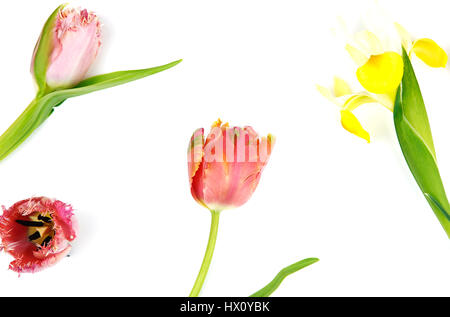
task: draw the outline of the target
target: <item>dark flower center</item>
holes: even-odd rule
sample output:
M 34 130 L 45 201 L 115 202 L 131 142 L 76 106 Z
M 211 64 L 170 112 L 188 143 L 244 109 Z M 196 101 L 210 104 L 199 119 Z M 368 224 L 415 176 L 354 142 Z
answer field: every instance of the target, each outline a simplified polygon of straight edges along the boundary
M 34 244 L 40 249 L 42 247 L 47 247 L 51 242 L 55 234 L 54 225 L 53 219 L 50 213 L 44 213 L 36 212 L 28 215 L 26 219 L 19 219 L 15 221 L 19 224 L 28 227 L 28 240 Z

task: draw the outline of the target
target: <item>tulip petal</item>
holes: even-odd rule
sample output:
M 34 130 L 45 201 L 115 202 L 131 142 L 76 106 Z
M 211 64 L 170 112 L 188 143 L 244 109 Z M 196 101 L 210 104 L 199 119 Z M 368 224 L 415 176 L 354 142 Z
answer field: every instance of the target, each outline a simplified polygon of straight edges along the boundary
M 190 184 L 192 184 L 192 180 L 198 169 L 202 161 L 203 156 L 204 152 L 203 153 L 204 137 L 204 130 L 205 129 L 201 128 L 196 130 L 192 136 L 189 144 L 188 153 L 188 168 L 189 178 Z
M 441 67 L 445 68 L 447 64 L 448 57 L 445 51 L 434 41 L 430 39 L 425 38 L 417 40 L 413 43 L 412 50 L 416 56 L 429 66 L 436 68 Z
M 47 20 L 44 26 L 39 39 L 36 45 L 35 50 L 33 55 L 32 64 L 31 68 L 37 85 L 39 89 L 39 91 L 44 92 L 46 85 L 46 73 L 49 62 L 48 57 L 52 51 L 54 35 L 52 31 L 54 27 L 58 17 L 59 11 L 60 13 L 67 4 L 63 4 L 56 8 Z
M 367 63 L 357 69 L 356 73 L 358 80 L 363 87 L 370 92 L 378 94 L 387 94 L 397 90 L 403 75 L 403 61 L 400 55 L 394 52 L 386 52 L 386 53 L 371 56 Z
M 355 135 L 364 139 L 369 143 L 370 143 L 370 137 L 369 133 L 365 130 L 364 130 L 359 121 L 350 111 L 343 110 L 342 112 L 341 110 L 341 121 L 342 125 L 346 130 Z
M 95 14 L 86 10 L 82 10 L 70 8 L 59 13 L 53 33 L 55 34 L 52 52 L 49 58 L 49 63 L 46 74 L 47 84 L 48 88 L 53 90 L 73 87 L 82 80 L 94 61 L 101 45 L 101 24 Z

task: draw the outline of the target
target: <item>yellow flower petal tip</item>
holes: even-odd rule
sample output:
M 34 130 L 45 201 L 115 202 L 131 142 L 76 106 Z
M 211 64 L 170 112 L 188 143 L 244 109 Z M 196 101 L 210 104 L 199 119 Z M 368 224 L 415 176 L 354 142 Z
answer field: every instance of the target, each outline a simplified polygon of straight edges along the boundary
M 219 119 L 214 122 L 213 123 L 211 127 L 213 128 L 216 127 L 220 127 L 222 124 L 222 122 L 220 118 L 217 118 Z
M 401 25 L 399 23 L 395 23 L 395 26 L 400 37 L 402 42 L 402 45 L 408 53 L 410 51 L 412 44 L 412 39 L 410 35 L 406 29 Z
M 387 52 L 385 53 L 371 56 L 367 62 L 362 66 L 358 68 L 356 73 L 359 83 L 368 91 L 377 94 L 386 94 L 397 90 L 403 76 L 403 62 L 402 58 L 398 53 L 392 52 Z
M 370 142 L 370 137 L 369 133 L 365 130 L 363 128 L 358 119 L 349 111 L 345 110 L 341 111 L 341 123 L 344 128 L 345 129 L 349 132 L 359 137 L 365 139 L 369 144 Z
M 229 127 L 229 124 L 227 123 L 223 124 L 222 120 L 219 117 L 218 120 L 213 123 L 211 127 L 213 128 L 217 127 L 221 128 L 219 127 Z
M 365 64 L 368 60 L 369 59 L 367 55 L 365 54 L 360 50 L 351 45 L 347 44 L 345 48 L 350 56 L 356 64 L 356 65 L 361 66 Z
M 334 77 L 334 93 L 336 97 L 340 97 L 346 95 L 350 95 L 352 92 L 350 86 L 342 79 L 338 77 Z
M 446 52 L 434 41 L 430 39 L 425 38 L 423 39 L 416 40 L 413 44 L 412 50 L 418 58 L 431 67 L 437 68 L 442 67 L 446 67 L 448 59 Z
M 369 53 L 370 55 L 374 55 L 381 54 L 383 51 L 382 44 L 378 38 L 375 34 L 367 30 L 360 32 L 356 34 L 356 38 L 366 49 Z

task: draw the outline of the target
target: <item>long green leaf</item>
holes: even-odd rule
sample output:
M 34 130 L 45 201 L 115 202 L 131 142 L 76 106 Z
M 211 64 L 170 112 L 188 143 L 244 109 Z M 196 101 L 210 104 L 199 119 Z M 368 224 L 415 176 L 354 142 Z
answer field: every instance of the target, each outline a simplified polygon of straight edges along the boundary
M 434 146 L 430 127 L 423 99 L 414 71 L 407 53 L 403 49 L 404 75 L 402 81 L 397 93 L 394 110 L 394 121 L 398 139 L 404 156 L 409 167 L 416 181 L 447 234 L 450 239 L 450 205 L 446 195 L 437 164 Z
M 91 77 L 82 81 L 75 87 L 70 89 L 60 90 L 50 93 L 47 97 L 61 101 L 69 98 L 78 96 L 105 89 L 120 85 L 146 77 L 163 71 L 173 67 L 180 63 L 181 59 L 165 65 L 144 69 L 138 70 L 120 71 Z
M 75 87 L 75 88 L 55 91 L 35 99 L 16 120 L 0 137 L 0 161 L 6 157 L 13 151 L 38 127 L 50 116 L 56 106 L 60 105 L 69 98 L 78 96 L 127 83 L 136 80 L 152 75 L 170 68 L 181 62 L 181 60 L 164 65 L 141 70 L 121 71 L 92 77 L 85 80 Z
M 302 260 L 282 269 L 275 277 L 273 280 L 264 287 L 250 296 L 251 297 L 267 297 L 271 295 L 280 285 L 285 278 L 289 275 L 294 273 L 301 269 L 313 264 L 320 260 L 317 258 L 309 258 Z

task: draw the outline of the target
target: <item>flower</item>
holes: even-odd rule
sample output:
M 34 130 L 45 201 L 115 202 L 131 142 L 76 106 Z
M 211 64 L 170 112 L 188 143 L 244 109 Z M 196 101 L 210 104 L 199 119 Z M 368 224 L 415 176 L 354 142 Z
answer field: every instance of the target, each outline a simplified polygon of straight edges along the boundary
M 220 211 L 240 206 L 249 200 L 256 188 L 260 179 L 262 171 L 267 163 L 276 139 L 271 135 L 260 138 L 253 128 L 247 126 L 243 128 L 237 127 L 230 127 L 219 120 L 213 124 L 210 133 L 204 141 L 204 129 L 197 129 L 191 138 L 188 153 L 188 168 L 191 191 L 192 195 L 197 202 L 212 211 Z
M 193 287 L 190 296 L 195 297 L 199 295 L 206 277 L 214 251 L 217 237 L 220 213 L 224 210 L 239 207 L 249 200 L 258 185 L 262 171 L 266 165 L 271 154 L 275 139 L 270 133 L 267 137 L 260 137 L 249 125 L 243 128 L 237 127 L 229 127 L 228 123 L 223 124 L 219 118 L 212 126 L 210 132 L 205 141 L 203 128 L 195 130 L 191 138 L 188 150 L 188 171 L 191 193 L 194 199 L 201 205 L 210 210 L 211 214 L 211 226 L 209 238 L 204 258 L 200 270 Z
M 52 13 L 45 23 L 35 48 L 32 60 L 31 71 L 37 88 L 37 92 L 35 97 L 23 112 L 0 137 L 0 162 L 18 147 L 52 114 L 56 107 L 61 106 L 67 99 L 118 86 L 164 71 L 180 63 L 182 59 L 160 66 L 133 70 L 117 71 L 85 78 L 86 73 L 97 55 L 101 42 L 100 24 L 96 15 L 86 10 L 64 9 L 66 5 L 61 5 Z
M 72 207 L 60 201 L 43 197 L 37 197 L 24 200 L 16 203 L 8 209 L 3 208 L 3 214 L 0 218 L 0 237 L 2 242 L 0 247 L 13 256 L 15 260 L 11 262 L 9 268 L 14 271 L 20 273 L 32 272 L 33 273 L 41 270 L 56 263 L 68 254 L 71 249 L 70 241 L 74 240 L 76 236 L 76 221 L 73 215 Z
M 432 67 L 445 67 L 447 62 L 447 54 L 432 39 L 419 39 L 414 41 L 405 29 L 398 23 L 393 23 L 383 28 L 373 28 L 373 30 L 364 30 L 352 36 L 347 36 L 348 42 L 345 47 L 357 67 L 355 74 L 358 81 L 365 90 L 354 92 L 344 80 L 336 77 L 332 89 L 317 85 L 320 93 L 338 105 L 341 109 L 341 125 L 348 131 L 370 142 L 370 136 L 353 113 L 355 109 L 364 104 L 371 103 L 377 103 L 392 111 L 398 87 L 403 77 L 404 66 L 401 52 L 403 47 L 409 55 L 414 54 L 428 65 Z M 342 24 L 343 32 L 346 33 L 346 27 Z
M 61 6 L 54 15 L 49 18 L 49 25 L 44 28 L 36 46 L 33 56 L 31 70 L 34 77 L 36 78 L 36 72 L 40 69 L 44 68 L 47 89 L 53 90 L 73 87 L 83 80 L 87 72 L 97 56 L 101 43 L 101 26 L 99 20 L 95 14 L 84 9 L 65 8 Z M 43 63 L 46 65 L 37 65 L 36 60 L 36 54 L 38 50 L 45 51 L 45 57 L 38 63 Z M 45 32 L 49 32 L 46 37 L 50 43 L 45 43 L 42 40 Z

